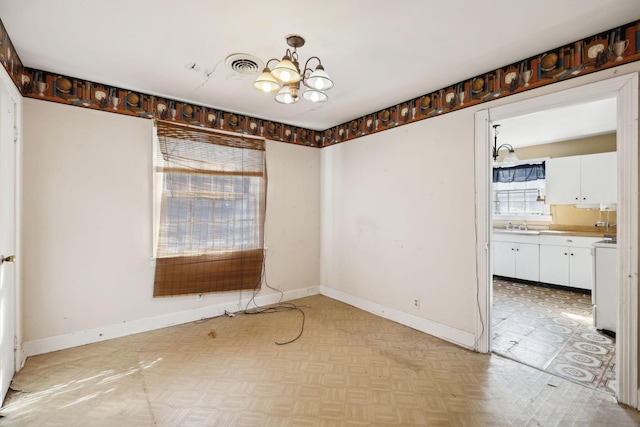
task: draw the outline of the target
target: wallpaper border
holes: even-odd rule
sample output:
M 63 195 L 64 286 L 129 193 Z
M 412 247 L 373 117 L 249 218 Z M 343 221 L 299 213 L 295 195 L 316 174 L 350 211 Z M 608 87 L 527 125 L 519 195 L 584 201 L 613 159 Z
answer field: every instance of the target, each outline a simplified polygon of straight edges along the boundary
M 312 130 L 287 124 L 224 111 L 205 106 L 157 96 L 78 78 L 26 67 L 22 63 L 0 19 L 0 61 L 22 95 L 26 97 L 144 118 L 153 118 L 259 136 L 275 141 L 322 148 L 403 125 L 433 117 L 525 91 L 616 66 L 640 60 L 640 20 L 605 31 L 482 74 L 321 131 Z

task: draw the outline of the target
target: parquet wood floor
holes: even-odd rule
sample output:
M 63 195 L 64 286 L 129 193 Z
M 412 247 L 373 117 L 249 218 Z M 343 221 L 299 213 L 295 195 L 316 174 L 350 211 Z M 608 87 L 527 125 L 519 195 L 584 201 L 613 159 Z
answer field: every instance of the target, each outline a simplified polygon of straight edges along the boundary
M 323 296 L 313 296 L 294 301 L 306 314 L 304 334 L 292 344 L 280 346 L 273 341 L 285 341 L 297 336 L 303 315 L 297 311 L 215 318 L 28 358 L 25 368 L 14 377 L 13 389 L 1 410 L 0 426 L 399 426 L 640 426 L 640 413 L 617 404 L 611 395 L 590 389 L 498 356 L 475 353 Z

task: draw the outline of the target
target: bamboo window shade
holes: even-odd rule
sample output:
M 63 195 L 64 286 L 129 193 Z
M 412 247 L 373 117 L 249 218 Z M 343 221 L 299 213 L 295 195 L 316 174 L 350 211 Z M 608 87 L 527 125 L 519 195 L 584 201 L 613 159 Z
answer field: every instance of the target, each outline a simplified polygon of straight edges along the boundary
M 264 140 L 232 135 L 165 122 L 157 121 L 157 134 L 156 183 L 161 183 L 159 219 L 154 286 L 154 297 L 234 291 L 260 288 L 264 256 L 264 229 L 266 198 L 266 168 Z

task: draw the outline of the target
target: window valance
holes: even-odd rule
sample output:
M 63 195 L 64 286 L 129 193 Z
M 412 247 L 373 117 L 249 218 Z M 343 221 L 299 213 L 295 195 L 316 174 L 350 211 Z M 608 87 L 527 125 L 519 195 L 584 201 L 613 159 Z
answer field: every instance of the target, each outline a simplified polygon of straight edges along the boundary
M 504 183 L 517 182 L 523 182 L 537 180 L 545 178 L 545 161 L 538 164 L 526 164 L 507 167 L 493 168 L 493 182 L 500 182 Z

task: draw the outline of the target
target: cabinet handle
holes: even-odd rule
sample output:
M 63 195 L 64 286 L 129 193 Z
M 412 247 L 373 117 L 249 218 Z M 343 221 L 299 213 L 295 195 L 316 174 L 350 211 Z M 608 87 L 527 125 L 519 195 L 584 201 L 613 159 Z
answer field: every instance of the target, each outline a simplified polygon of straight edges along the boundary
M 574 256 L 574 254 L 572 253 L 569 255 Z
M 583 197 L 583 200 L 586 200 L 586 197 Z
M 516 251 L 519 251 L 519 249 L 516 249 Z
M 578 196 L 577 198 L 576 196 L 575 200 L 579 200 Z
M 564 254 L 565 256 L 569 254 L 565 252 Z

